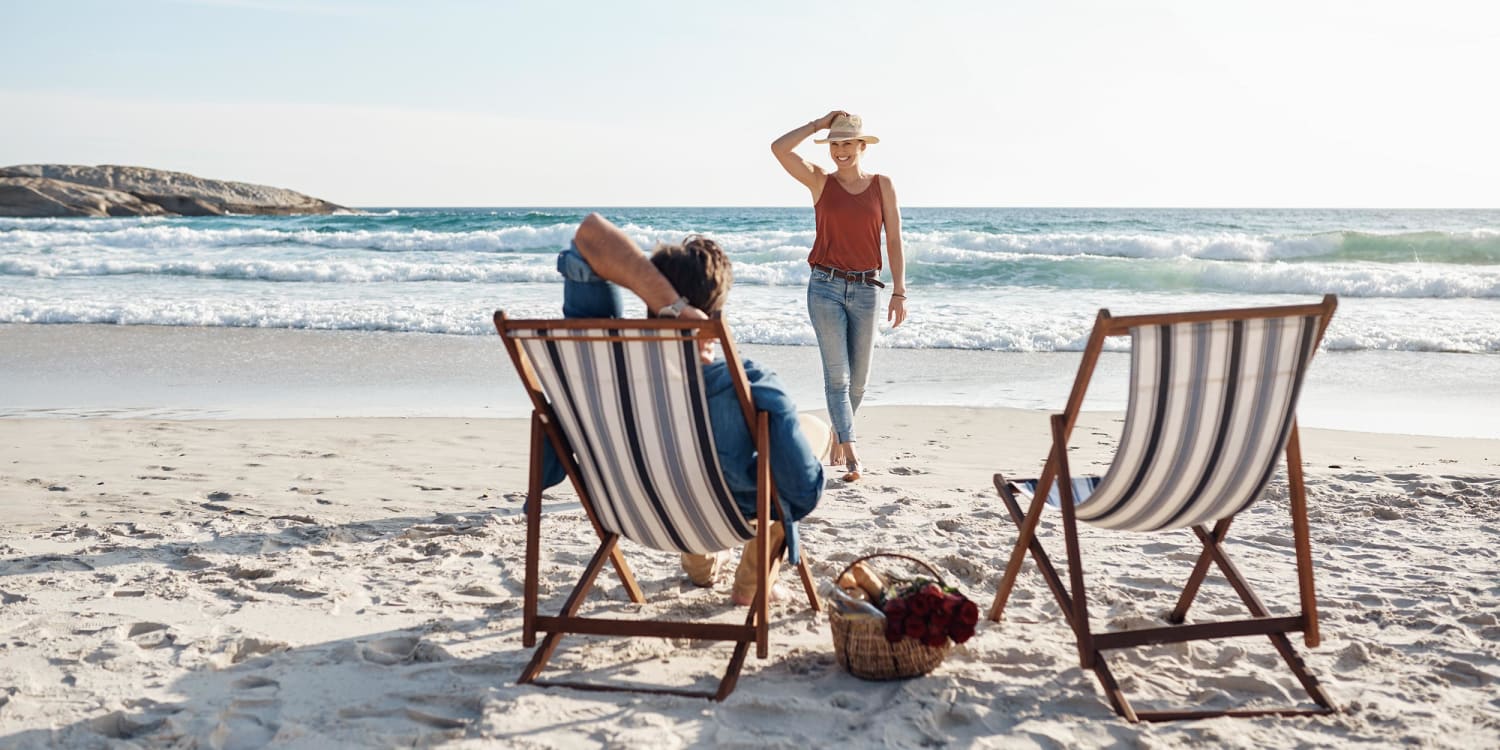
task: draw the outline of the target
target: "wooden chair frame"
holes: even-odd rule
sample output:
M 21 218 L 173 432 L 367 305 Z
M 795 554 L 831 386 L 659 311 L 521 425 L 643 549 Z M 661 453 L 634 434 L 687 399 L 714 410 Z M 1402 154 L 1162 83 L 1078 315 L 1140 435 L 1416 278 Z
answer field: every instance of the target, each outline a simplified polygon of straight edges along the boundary
M 637 319 L 510 319 L 501 311 L 496 311 L 493 320 L 532 404 L 529 470 L 523 620 L 523 645 L 537 648 L 517 682 L 591 690 L 673 694 L 721 701 L 734 690 L 750 644 L 755 643 L 757 659 L 769 656 L 769 581 L 771 562 L 785 553 L 785 539 L 772 549 L 768 519 L 782 521 L 780 504 L 771 502 L 776 493 L 770 468 L 768 419 L 766 413 L 756 411 L 743 365 L 726 325 L 720 320 Z M 577 614 L 607 560 L 612 565 L 632 603 L 645 603 L 645 598 L 619 546 L 620 535 L 604 529 L 569 442 L 518 339 L 532 337 L 539 328 L 561 333 L 568 340 L 609 341 L 642 341 L 644 331 L 675 331 L 674 340 L 717 341 L 730 370 L 733 386 L 758 452 L 755 543 L 759 562 L 756 572 L 756 592 L 743 625 L 716 623 L 586 617 Z M 703 639 L 736 643 L 729 664 L 715 691 L 625 687 L 571 681 L 538 679 L 565 634 Z M 601 543 L 557 615 L 543 615 L 538 613 L 543 441 L 550 441 Z M 811 608 L 817 612 L 821 608 L 805 556 L 797 566 Z M 587 331 L 612 330 L 614 335 L 590 335 Z M 546 633 L 538 647 L 537 633 Z
M 1301 611 L 1293 616 L 1272 617 L 1229 558 L 1223 546 L 1232 518 L 1219 519 L 1210 530 L 1199 524 L 1191 528 L 1204 546 L 1165 627 L 1096 633 L 1090 627 L 1067 444 L 1107 337 L 1125 335 L 1136 326 L 1305 315 L 1322 316 L 1316 339 L 1319 343 L 1337 304 L 1335 295 L 1326 295 L 1320 304 L 1117 317 L 1100 310 L 1064 412 L 1051 417 L 1052 447 L 1026 512 L 1022 513 L 1015 486 L 997 472 L 993 481 L 1019 533 L 988 617 L 998 623 L 1029 551 L 1076 636 L 1081 668 L 1094 670 L 1114 711 L 1131 722 L 1205 718 L 1217 716 L 1312 715 L 1333 713 L 1338 710 L 1309 671 L 1285 634 L 1301 631 L 1306 647 L 1316 647 L 1320 641 L 1299 437 L 1296 421 L 1292 421 L 1285 451 Z M 1313 709 L 1135 711 L 1109 669 L 1103 651 L 1149 645 L 1266 634 L 1317 707 Z M 1184 624 L 1187 613 L 1211 565 L 1217 566 L 1251 613 L 1251 619 Z M 1035 534 L 1053 483 L 1058 487 L 1070 583 L 1065 585 Z

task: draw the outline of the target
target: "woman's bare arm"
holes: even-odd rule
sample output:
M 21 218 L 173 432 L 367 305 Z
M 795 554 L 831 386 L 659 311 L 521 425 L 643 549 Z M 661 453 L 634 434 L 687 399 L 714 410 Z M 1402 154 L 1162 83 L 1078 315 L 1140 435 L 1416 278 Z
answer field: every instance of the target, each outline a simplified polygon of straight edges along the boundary
M 822 168 L 803 159 L 795 153 L 794 149 L 807 139 L 819 131 L 830 127 L 835 117 L 845 113 L 835 110 L 822 117 L 797 127 L 776 139 L 771 146 L 772 153 L 788 173 L 816 194 L 826 179 L 826 174 Z
M 891 297 L 888 309 L 888 321 L 892 323 L 893 328 L 899 326 L 906 318 L 905 304 L 906 300 L 905 266 L 901 232 L 901 220 L 897 198 L 892 182 L 888 176 L 881 175 L 882 210 L 888 259 L 893 281 Z

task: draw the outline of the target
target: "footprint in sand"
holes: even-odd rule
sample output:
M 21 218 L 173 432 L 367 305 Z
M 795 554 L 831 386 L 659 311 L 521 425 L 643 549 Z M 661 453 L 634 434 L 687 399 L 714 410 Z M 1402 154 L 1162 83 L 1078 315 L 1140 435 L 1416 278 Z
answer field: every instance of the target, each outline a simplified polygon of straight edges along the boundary
M 238 580 L 257 580 L 270 577 L 275 575 L 274 571 L 268 569 L 244 568 L 238 566 L 234 566 L 225 571 L 230 578 Z
M 113 711 L 111 713 L 88 720 L 86 725 L 94 732 L 112 740 L 131 740 L 151 732 L 164 723 L 165 717 L 143 720 L 128 716 L 124 711 Z
M 451 660 L 452 656 L 441 647 L 414 636 L 393 636 L 360 644 L 357 653 L 362 660 L 380 665 L 391 665 L 408 662 L 434 662 Z
M 279 687 L 280 683 L 273 679 L 259 675 L 250 675 L 235 681 L 232 685 L 236 690 L 253 690 L 261 688 L 275 688 Z
M 291 648 L 286 644 L 278 641 L 263 640 L 254 638 L 246 638 L 232 641 L 225 650 L 230 655 L 230 664 L 238 664 L 253 658 L 287 650 Z
M 176 640 L 176 636 L 169 632 L 169 626 L 163 623 L 151 622 L 141 622 L 131 625 L 125 636 L 139 647 L 145 649 L 153 649 L 173 645 Z

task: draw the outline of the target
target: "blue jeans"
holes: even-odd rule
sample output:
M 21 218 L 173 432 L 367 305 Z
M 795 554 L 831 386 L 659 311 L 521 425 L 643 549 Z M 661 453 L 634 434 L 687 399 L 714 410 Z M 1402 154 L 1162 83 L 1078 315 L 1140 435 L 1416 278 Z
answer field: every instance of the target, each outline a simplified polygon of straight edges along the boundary
M 832 427 L 840 443 L 854 442 L 853 418 L 862 400 L 869 374 L 879 296 L 877 287 L 835 277 L 824 271 L 812 269 L 807 296 L 809 314 L 819 347 L 823 366 L 825 397 Z

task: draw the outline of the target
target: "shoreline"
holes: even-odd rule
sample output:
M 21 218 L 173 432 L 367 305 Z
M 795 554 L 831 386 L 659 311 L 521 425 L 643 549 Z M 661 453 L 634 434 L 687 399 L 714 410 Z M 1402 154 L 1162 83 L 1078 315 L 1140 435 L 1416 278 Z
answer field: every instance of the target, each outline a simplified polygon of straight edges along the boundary
M 528 423 L 525 419 L 411 418 L 283 419 L 0 419 L 0 503 L 7 513 L 0 549 L 0 746 L 90 747 L 113 743 L 312 747 L 511 744 L 531 747 L 616 746 L 813 746 L 832 736 L 858 746 L 1103 746 L 1137 741 L 1164 748 L 1415 744 L 1460 748 L 1500 743 L 1493 688 L 1500 675 L 1500 441 L 1302 430 L 1323 641 L 1315 650 L 1296 646 L 1343 713 L 1318 719 L 1224 719 L 1130 726 L 1112 714 L 1092 675 L 1078 669 L 1076 648 L 1040 575 L 1024 568 L 1004 624 L 988 623 L 928 677 L 884 684 L 856 680 L 834 664 L 826 616 L 810 614 L 794 599 L 773 605 L 770 659 L 748 661 L 736 692 L 722 705 L 678 697 L 593 693 L 513 684 L 530 654 L 519 637 Z M 874 551 L 898 551 L 923 558 L 983 607 L 993 595 L 1015 535 L 991 485 L 991 473 L 1030 474 L 1045 458 L 1047 415 L 1032 410 L 874 406 L 861 414 L 867 479 L 849 486 L 834 480 L 801 531 L 817 582 L 825 585 L 851 559 Z M 1296 704 L 1296 687 L 1264 639 L 1230 639 L 1117 657 L 1116 670 L 1139 708 Z M 1198 544 L 1188 533 L 1140 535 L 1085 531 L 1082 542 L 1096 596 L 1090 612 L 1104 627 L 1155 622 L 1192 566 Z M 666 640 L 565 639 L 556 664 L 594 677 L 702 688 L 728 651 Z M 1282 471 L 1265 498 L 1238 517 L 1227 547 L 1273 614 L 1288 613 L 1297 601 Z M 692 614 L 733 621 L 726 574 L 712 590 L 689 586 L 674 557 L 626 545 L 649 604 L 630 606 L 608 573 L 587 605 L 612 616 Z M 543 600 L 559 607 L 597 543 L 566 485 L 545 493 Z M 1087 413 L 1075 433 L 1075 470 L 1098 466 L 1120 425 L 1116 413 Z M 1211 574 L 1194 609 L 1203 617 L 1240 614 L 1233 590 Z M 1043 537 L 1056 555 L 1062 539 L 1049 519 Z
M 0 324 L 0 418 L 57 417 L 204 419 L 357 417 L 436 417 L 511 418 L 530 413 L 512 367 L 496 337 L 348 331 L 59 324 Z M 1322 351 L 1313 364 L 1301 402 L 1301 423 L 1310 427 L 1391 434 L 1500 438 L 1500 357 L 1457 353 Z M 1075 377 L 1080 353 L 1019 353 L 967 350 L 877 348 L 866 400 L 868 406 L 963 406 L 1060 410 Z M 803 410 L 818 411 L 823 401 L 817 353 L 812 346 L 740 345 L 742 355 L 774 369 Z M 1096 411 L 1123 410 L 1129 358 L 1108 352 L 1101 359 L 1086 408 Z

